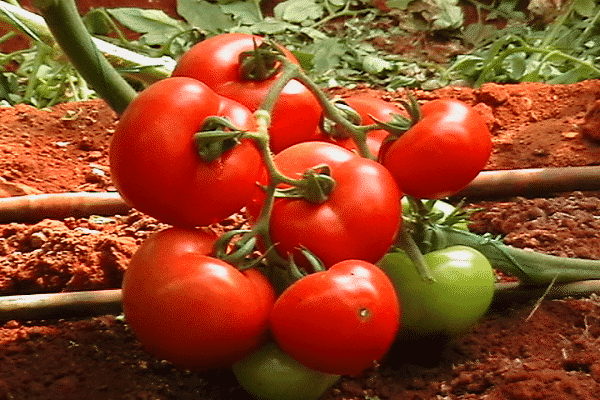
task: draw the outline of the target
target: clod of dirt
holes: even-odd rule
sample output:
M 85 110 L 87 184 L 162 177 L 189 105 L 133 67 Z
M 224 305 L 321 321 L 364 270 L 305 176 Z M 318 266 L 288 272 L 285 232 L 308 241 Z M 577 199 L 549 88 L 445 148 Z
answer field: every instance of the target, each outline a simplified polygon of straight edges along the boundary
M 590 108 L 586 113 L 584 117 L 584 123 L 580 127 L 582 133 L 592 140 L 600 141 L 600 100 L 597 100 Z

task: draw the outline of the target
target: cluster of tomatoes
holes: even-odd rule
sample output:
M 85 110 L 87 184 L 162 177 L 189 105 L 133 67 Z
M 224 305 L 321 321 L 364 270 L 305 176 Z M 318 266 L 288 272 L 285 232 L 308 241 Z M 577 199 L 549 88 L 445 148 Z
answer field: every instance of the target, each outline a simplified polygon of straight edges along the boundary
M 481 171 L 491 152 L 490 133 L 478 113 L 455 99 L 426 102 L 412 127 L 391 140 L 387 129 L 371 129 L 364 139 L 370 158 L 359 156 L 357 142 L 339 125 L 334 130 L 325 130 L 323 102 L 302 82 L 292 78 L 277 93 L 277 99 L 270 111 L 267 148 L 250 133 L 261 130 L 255 116 L 283 72 L 264 73 L 281 62 L 267 58 L 258 66 L 250 61 L 264 39 L 243 34 L 225 34 L 202 41 L 182 56 L 172 76 L 142 90 L 121 117 L 110 147 L 111 176 L 121 195 L 137 209 L 173 226 L 148 238 L 133 256 L 123 281 L 123 302 L 126 319 L 147 351 L 180 367 L 198 370 L 232 367 L 242 385 L 262 398 L 278 398 L 263 371 L 287 376 L 286 397 L 294 390 L 297 398 L 310 398 L 326 389 L 340 375 L 361 373 L 386 354 L 402 326 L 423 323 L 423 306 L 416 309 L 403 298 L 407 283 L 425 285 L 404 253 L 388 253 L 397 239 L 402 222 L 401 194 L 422 198 L 441 198 L 462 189 Z M 209 229 L 198 228 L 219 222 L 245 208 L 250 220 L 268 227 L 254 232 L 259 238 L 241 241 L 265 257 L 246 269 L 214 254 L 220 239 Z M 363 126 L 388 122 L 404 111 L 387 101 L 357 94 L 343 99 Z M 481 264 L 473 274 L 480 278 L 485 298 L 493 281 L 491 267 L 464 248 L 432 257 L 432 273 L 443 263 Z M 281 290 L 274 289 L 274 275 L 292 266 L 310 272 Z M 227 128 L 215 135 L 214 117 L 225 118 L 238 134 L 232 136 Z M 198 136 L 203 149 L 218 152 L 211 158 L 200 157 Z M 281 48 L 278 56 L 297 64 L 291 52 Z M 434 290 L 422 289 L 423 296 L 436 297 Z M 214 140 L 201 137 L 206 130 Z

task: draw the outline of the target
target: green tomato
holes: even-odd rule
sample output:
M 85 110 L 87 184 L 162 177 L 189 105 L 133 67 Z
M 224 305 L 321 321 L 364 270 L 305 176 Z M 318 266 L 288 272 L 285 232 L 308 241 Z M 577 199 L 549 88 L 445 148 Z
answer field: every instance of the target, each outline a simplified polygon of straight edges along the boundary
M 326 374 L 307 368 L 282 351 L 275 343 L 269 342 L 258 350 L 236 363 L 232 367 L 233 372 L 241 386 L 255 398 L 261 400 L 315 400 L 319 398 L 340 379 L 339 375 Z
M 440 200 L 436 200 L 432 207 L 432 211 L 438 213 L 442 213 L 442 218 L 437 223 L 443 223 L 446 219 L 456 208 L 451 204 Z M 402 212 L 405 214 L 411 211 L 411 205 L 406 196 L 401 199 Z M 465 222 L 459 222 L 451 226 L 457 229 L 468 230 L 468 224 L 465 220 Z M 424 202 L 429 201 L 424 199 L 422 201 Z
M 413 263 L 404 252 L 390 252 L 378 264 L 388 275 L 394 284 L 402 306 L 401 334 L 411 337 L 419 337 L 439 335 L 456 336 L 466 332 L 481 319 L 489 307 L 494 293 L 495 274 L 490 263 L 483 254 L 474 249 L 464 246 L 453 246 L 448 248 L 431 252 L 424 255 L 425 260 L 435 281 L 429 282 L 422 279 Z

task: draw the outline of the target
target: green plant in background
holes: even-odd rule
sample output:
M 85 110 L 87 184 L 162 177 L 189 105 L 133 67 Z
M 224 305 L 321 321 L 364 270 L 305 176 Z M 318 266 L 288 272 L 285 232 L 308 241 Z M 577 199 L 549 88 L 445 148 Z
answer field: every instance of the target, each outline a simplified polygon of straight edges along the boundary
M 552 83 L 569 83 L 600 77 L 598 62 L 600 43 L 600 7 L 592 0 L 574 0 L 558 12 L 551 24 L 531 25 L 531 15 L 550 11 L 536 9 L 527 15 L 518 9 L 519 0 L 498 0 L 489 5 L 469 0 L 479 13 L 479 21 L 465 26 L 463 10 L 456 0 L 389 0 L 378 7 L 368 0 L 287 0 L 276 5 L 271 16 L 262 15 L 260 0 L 207 1 L 203 0 L 178 0 L 177 9 L 180 18 L 173 18 L 160 10 L 128 8 L 93 9 L 84 18 L 85 25 L 96 38 L 96 44 L 117 69 L 140 88 L 151 82 L 168 76 L 179 56 L 199 40 L 223 32 L 240 32 L 268 35 L 294 52 L 315 82 L 324 87 L 342 86 L 351 87 L 359 83 L 390 90 L 406 87 L 432 89 L 448 85 L 465 85 L 478 86 L 486 82 L 513 82 L 536 81 Z M 46 28 L 38 22 L 16 17 L 4 5 L 11 2 L 0 2 L 0 18 L 33 38 L 32 48 L 0 56 L 3 71 L 0 81 L 0 96 L 8 105 L 24 102 L 41 108 L 65 101 L 91 99 L 95 95 L 54 44 Z M 449 50 L 444 58 L 434 58 L 418 52 L 401 53 L 393 47 L 399 40 L 419 48 L 433 42 Z M 500 19 L 508 21 L 506 27 L 499 29 L 489 22 Z M 126 31 L 134 31 L 139 36 L 133 41 Z M 10 32 L 0 42 L 12 37 Z
M 599 58 L 600 54 L 600 27 L 598 23 L 600 16 L 600 7 L 592 0 L 572 0 L 561 14 L 552 23 L 540 29 L 524 24 L 511 25 L 501 31 L 491 32 L 484 38 L 478 37 L 478 45 L 471 53 L 457 56 L 456 60 L 443 74 L 443 81 L 450 83 L 459 80 L 466 81 L 477 87 L 486 82 L 544 82 L 554 84 L 563 84 L 572 83 L 587 79 L 600 78 Z

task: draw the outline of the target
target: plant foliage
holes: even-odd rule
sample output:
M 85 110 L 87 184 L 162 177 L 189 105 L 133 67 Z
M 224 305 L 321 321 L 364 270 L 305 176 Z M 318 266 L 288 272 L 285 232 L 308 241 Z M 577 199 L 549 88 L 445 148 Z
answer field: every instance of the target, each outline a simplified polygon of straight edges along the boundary
M 352 86 L 360 83 L 391 90 L 406 87 L 429 89 L 456 84 L 478 86 L 486 82 L 513 82 L 536 81 L 552 83 L 569 83 L 600 77 L 600 6 L 592 0 L 572 0 L 560 9 L 544 7 L 544 0 L 531 1 L 528 11 L 519 9 L 519 0 L 497 0 L 489 5 L 473 0 L 466 1 L 478 12 L 478 21 L 466 25 L 463 9 L 456 0 L 392 0 L 377 2 L 366 0 L 286 0 L 279 3 L 265 15 L 260 0 L 177 0 L 177 19 L 160 10 L 128 8 L 93 9 L 83 18 L 89 30 L 98 37 L 139 53 L 156 57 L 166 56 L 176 60 L 196 42 L 210 36 L 227 32 L 244 32 L 269 36 L 294 52 L 313 79 L 322 86 Z M 10 104 L 22 102 L 44 107 L 65 101 L 91 99 L 94 94 L 57 48 L 45 43 L 35 35 L 35 29 L 13 24 L 32 38 L 32 48 L 0 55 L 3 71 L 0 81 L 0 97 Z M 443 56 L 404 49 L 432 46 L 444 49 Z M 0 15 L 2 20 L 12 23 L 10 15 Z M 492 22 L 507 21 L 502 29 Z M 9 32 L 0 42 L 8 39 L 15 33 Z M 545 22 L 537 25 L 534 17 Z

